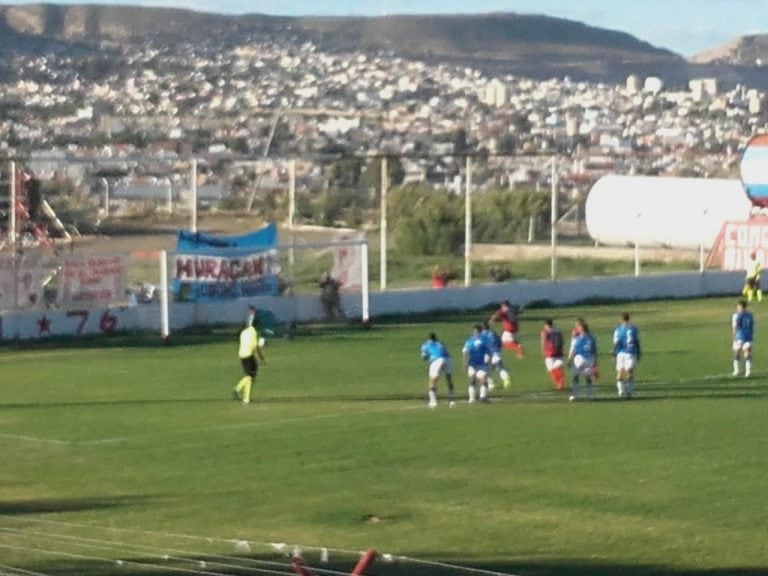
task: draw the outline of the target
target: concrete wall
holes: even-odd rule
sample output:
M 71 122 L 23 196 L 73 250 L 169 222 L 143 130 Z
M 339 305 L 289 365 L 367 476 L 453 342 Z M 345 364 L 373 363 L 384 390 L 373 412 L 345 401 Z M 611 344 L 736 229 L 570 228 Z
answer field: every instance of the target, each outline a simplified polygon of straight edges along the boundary
M 554 305 L 575 304 L 591 298 L 610 298 L 629 301 L 663 298 L 689 298 L 739 294 L 743 281 L 743 272 L 707 272 L 706 274 L 690 273 L 628 277 L 607 277 L 551 281 L 522 281 L 474 286 L 469 288 L 453 287 L 437 290 L 432 289 L 393 291 L 370 294 L 371 316 L 425 313 L 438 310 L 456 310 L 479 309 L 508 299 L 515 304 L 524 306 L 536 301 L 549 301 Z M 145 330 L 160 332 L 160 306 L 153 304 L 119 308 L 84 310 L 47 310 L 3 314 L 0 318 L 0 340 L 39 339 L 85 335 L 107 334 L 118 331 Z M 217 303 L 172 303 L 170 311 L 170 326 L 173 331 L 197 325 L 239 324 L 246 318 L 248 304 L 269 310 L 282 322 L 309 322 L 323 318 L 318 296 L 304 295 L 293 298 L 283 297 L 267 297 Z M 343 295 L 343 304 L 348 317 L 360 319 L 362 306 L 359 293 Z

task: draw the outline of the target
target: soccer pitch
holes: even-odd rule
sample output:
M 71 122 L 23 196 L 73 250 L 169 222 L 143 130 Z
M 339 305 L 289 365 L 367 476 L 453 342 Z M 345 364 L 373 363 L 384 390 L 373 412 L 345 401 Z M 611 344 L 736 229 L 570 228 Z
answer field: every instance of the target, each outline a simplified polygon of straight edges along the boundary
M 299 544 L 316 574 L 349 573 L 359 551 L 374 548 L 386 555 L 366 574 L 670 575 L 768 574 L 768 450 L 768 356 L 762 352 L 768 336 L 763 305 L 754 305 L 757 327 L 754 377 L 731 378 L 730 324 L 735 298 L 528 310 L 522 315 L 521 334 L 528 356 L 521 360 L 506 352 L 513 386 L 492 391 L 492 405 L 467 405 L 465 377 L 455 377 L 462 402 L 450 410 L 441 381 L 441 403 L 437 410 L 426 410 L 426 365 L 419 359 L 419 347 L 431 329 L 450 347 L 460 373 L 460 349 L 472 323 L 490 317 L 490 311 L 442 317 L 421 323 L 380 323 L 370 329 L 307 329 L 295 338 L 269 340 L 250 407 L 229 400 L 232 388 L 240 377 L 235 327 L 204 336 L 180 335 L 168 346 L 123 336 L 110 341 L 0 349 L 0 574 L 292 574 L 286 555 Z M 601 378 L 595 403 L 572 403 L 551 388 L 537 346 L 542 320 L 551 316 L 567 336 L 576 317 L 584 316 L 599 341 Z M 636 399 L 616 402 L 609 339 L 622 311 L 629 311 L 640 330 L 644 354 L 637 373 Z

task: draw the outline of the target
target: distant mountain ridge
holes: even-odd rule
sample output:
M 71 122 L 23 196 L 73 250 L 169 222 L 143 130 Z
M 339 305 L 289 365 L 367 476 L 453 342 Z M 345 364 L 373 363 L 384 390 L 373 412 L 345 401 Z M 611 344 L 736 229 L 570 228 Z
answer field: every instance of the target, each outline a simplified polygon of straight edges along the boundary
M 430 15 L 367 17 L 284 17 L 255 14 L 236 16 L 206 13 L 180 9 L 123 6 L 39 4 L 0 6 L 0 47 L 7 49 L 40 49 L 52 43 L 59 47 L 74 43 L 80 45 L 104 41 L 115 43 L 145 41 L 149 38 L 168 42 L 208 40 L 229 43 L 266 36 L 311 40 L 325 50 L 388 53 L 406 57 L 476 66 L 490 73 L 509 73 L 538 79 L 567 76 L 581 80 L 621 82 L 630 74 L 661 76 L 671 83 L 681 83 L 692 77 L 715 74 L 727 82 L 736 82 L 749 75 L 749 66 L 732 67 L 730 62 L 717 61 L 714 66 L 689 63 L 681 56 L 638 39 L 627 33 L 593 27 L 582 23 L 547 16 L 498 13 L 471 15 Z
M 730 64 L 746 66 L 768 66 L 768 34 L 756 34 L 743 36 L 732 40 L 720 46 L 704 51 L 693 56 L 692 61 L 704 64 L 715 63 Z

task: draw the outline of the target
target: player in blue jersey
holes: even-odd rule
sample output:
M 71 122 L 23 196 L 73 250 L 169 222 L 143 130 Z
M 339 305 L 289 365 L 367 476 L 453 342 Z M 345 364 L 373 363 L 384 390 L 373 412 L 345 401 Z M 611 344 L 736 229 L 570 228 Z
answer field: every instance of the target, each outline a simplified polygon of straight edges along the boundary
M 472 333 L 467 339 L 463 347 L 462 352 L 466 371 L 469 378 L 468 399 L 470 403 L 474 403 L 478 397 L 481 402 L 488 402 L 488 386 L 487 379 L 489 370 L 486 358 L 490 356 L 490 351 L 485 340 L 481 335 L 482 330 L 482 326 L 478 324 L 473 327 Z M 479 395 L 477 389 L 479 384 Z
M 590 332 L 587 323 L 582 319 L 578 319 L 572 332 L 568 358 L 568 361 L 572 368 L 572 388 L 569 400 L 574 401 L 580 399 L 580 377 L 584 377 L 587 388 L 587 400 L 593 400 L 593 378 L 596 374 L 597 368 L 597 344 L 595 338 Z
M 454 386 L 452 378 L 452 359 L 450 354 L 444 345 L 437 337 L 436 332 L 432 332 L 428 335 L 428 339 L 421 346 L 421 358 L 429 363 L 428 374 L 428 408 L 437 408 L 437 386 L 438 380 L 441 375 L 445 376 L 446 381 L 449 393 L 449 407 L 455 406 L 454 395 Z
M 613 354 L 616 360 L 617 383 L 618 397 L 630 399 L 634 391 L 634 370 L 641 356 L 640 338 L 638 329 L 635 325 L 630 323 L 630 317 L 627 312 L 621 315 L 621 324 L 615 328 L 613 336 Z
M 754 318 L 752 313 L 748 310 L 748 306 L 746 301 L 742 299 L 737 302 L 736 311 L 732 317 L 733 353 L 733 376 L 738 376 L 740 373 L 740 360 L 744 361 L 744 373 L 745 377 L 750 377 L 752 369 L 752 352 L 754 332 Z
M 510 376 L 505 367 L 502 356 L 502 342 L 501 338 L 496 332 L 491 329 L 488 321 L 484 321 L 482 325 L 483 329 L 481 335 L 485 340 L 490 353 L 487 362 L 489 366 L 488 383 L 489 389 L 494 389 L 492 374 L 496 370 L 503 381 L 504 388 L 508 388 L 510 384 Z

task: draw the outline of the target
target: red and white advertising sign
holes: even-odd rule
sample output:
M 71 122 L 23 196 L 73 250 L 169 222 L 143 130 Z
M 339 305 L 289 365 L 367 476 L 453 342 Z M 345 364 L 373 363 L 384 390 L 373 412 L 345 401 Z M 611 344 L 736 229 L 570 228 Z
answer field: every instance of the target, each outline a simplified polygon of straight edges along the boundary
M 58 277 L 58 289 L 57 302 L 60 307 L 68 309 L 104 305 L 124 300 L 124 280 L 126 264 L 126 258 L 122 255 L 106 255 L 86 257 L 69 257 L 65 259 Z
M 44 271 L 38 257 L 26 255 L 22 256 L 0 256 L 0 310 L 31 309 L 41 304 L 43 287 L 42 280 Z
M 745 270 L 750 260 L 751 253 L 755 253 L 758 261 L 764 266 L 768 263 L 768 218 L 756 218 L 743 222 L 725 222 L 710 255 L 710 262 L 718 262 L 722 270 L 735 271 Z

